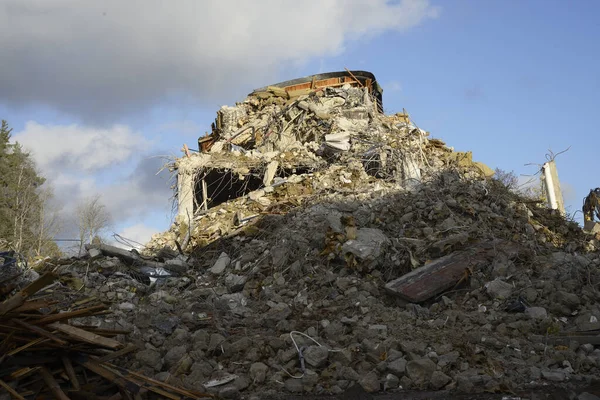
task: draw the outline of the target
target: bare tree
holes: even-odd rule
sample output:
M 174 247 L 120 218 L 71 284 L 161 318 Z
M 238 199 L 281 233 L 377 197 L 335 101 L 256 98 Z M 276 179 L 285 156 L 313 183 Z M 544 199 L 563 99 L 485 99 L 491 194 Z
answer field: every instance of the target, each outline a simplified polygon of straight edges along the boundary
M 110 227 L 111 223 L 111 216 L 109 212 L 101 201 L 100 195 L 96 195 L 82 201 L 77 207 L 76 212 L 77 223 L 79 231 L 80 247 L 79 251 L 81 252 L 84 242 L 91 243 L 95 238 L 99 237 L 104 231 Z
M 59 248 L 53 240 L 55 236 L 59 233 L 62 227 L 62 221 L 60 218 L 59 208 L 53 204 L 51 200 L 54 196 L 54 192 L 52 187 L 48 183 L 44 183 L 39 192 L 40 206 L 37 212 L 37 221 L 34 222 L 32 229 L 35 239 L 34 247 L 36 256 L 49 255 L 55 255 L 59 252 Z

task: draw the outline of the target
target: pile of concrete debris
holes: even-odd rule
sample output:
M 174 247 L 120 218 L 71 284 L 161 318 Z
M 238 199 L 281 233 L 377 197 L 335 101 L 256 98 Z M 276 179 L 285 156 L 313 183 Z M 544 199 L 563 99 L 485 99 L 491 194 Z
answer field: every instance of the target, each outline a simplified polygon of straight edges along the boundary
M 348 195 L 366 199 L 411 188 L 446 168 L 458 168 L 465 177 L 482 178 L 493 176 L 493 170 L 481 163 L 473 162 L 471 152 L 455 152 L 440 140 L 428 138 L 429 134 L 412 123 L 406 111 L 388 117 L 380 112 L 381 95 L 368 87 L 369 81 L 357 88 L 357 81 L 342 80 L 341 87 L 319 87 L 319 81 L 313 80 L 314 89 L 284 90 L 285 83 L 255 91 L 243 102 L 233 107 L 224 106 L 218 111 L 212 134 L 199 139 L 200 151 L 177 160 L 173 165 L 178 174 L 178 189 L 179 214 L 169 234 L 156 237 L 147 247 L 152 251 L 168 246 L 175 249 L 175 242 L 194 248 L 205 245 L 221 237 L 234 233 L 247 222 L 264 214 L 280 213 L 300 205 Z M 353 71 L 352 76 L 364 76 L 361 71 Z M 332 85 L 331 77 L 322 82 Z
M 380 113 L 381 94 L 355 70 L 336 84 L 320 87 L 317 79 L 308 80 L 309 89 L 294 89 L 282 84 L 256 91 L 235 107 L 221 108 L 212 135 L 200 139 L 201 152 L 177 160 L 180 214 L 170 232 L 154 237 L 145 254 L 119 253 L 108 247 L 89 247 L 93 257 L 46 266 L 91 295 L 113 303 L 111 318 L 90 317 L 85 325 L 133 331 L 129 339 L 143 349 L 122 364 L 167 383 L 228 398 L 266 398 L 283 393 L 339 394 L 358 386 L 368 392 L 416 389 L 509 392 L 550 383 L 590 384 L 600 377 L 600 261 L 597 238 L 584 234 L 576 224 L 530 200 L 522 198 L 491 178 L 490 168 L 472 161 L 470 153 L 456 153 L 414 125 L 406 113 L 387 117 Z

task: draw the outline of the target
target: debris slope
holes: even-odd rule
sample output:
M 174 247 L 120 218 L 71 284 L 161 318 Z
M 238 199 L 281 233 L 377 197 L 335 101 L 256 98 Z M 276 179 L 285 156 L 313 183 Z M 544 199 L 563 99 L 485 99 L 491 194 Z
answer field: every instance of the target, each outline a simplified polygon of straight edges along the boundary
M 576 224 L 507 189 L 484 164 L 473 162 L 471 154 L 456 152 L 415 125 L 407 114 L 382 115 L 366 89 L 349 85 L 336 88 L 323 88 L 295 98 L 275 87 L 251 94 L 244 102 L 219 110 L 213 133 L 202 140 L 203 151 L 178 159 L 172 168 L 195 179 L 194 215 L 179 215 L 170 231 L 153 238 L 142 255 L 124 256 L 107 248 L 89 248 L 94 257 L 45 263 L 66 282 L 76 280 L 88 294 L 111 302 L 112 316 L 89 316 L 86 324 L 108 329 L 131 329 L 128 339 L 144 350 L 120 359 L 123 366 L 175 386 L 228 398 L 267 398 L 285 394 L 341 394 L 357 386 L 369 393 L 415 389 L 506 392 L 547 383 L 593 383 L 600 372 L 600 261 L 597 238 L 585 235 Z M 149 265 L 168 274 L 142 272 Z

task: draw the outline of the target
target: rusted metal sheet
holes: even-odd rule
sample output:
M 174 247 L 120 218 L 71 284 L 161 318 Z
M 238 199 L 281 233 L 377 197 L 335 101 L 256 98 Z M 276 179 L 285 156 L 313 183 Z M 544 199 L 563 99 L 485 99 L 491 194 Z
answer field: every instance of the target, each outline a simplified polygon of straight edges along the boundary
M 410 302 L 417 303 L 423 302 L 455 286 L 462 280 L 467 277 L 470 272 L 491 260 L 500 251 L 516 254 L 516 250 L 508 245 L 499 245 L 481 244 L 464 251 L 456 252 L 435 260 L 426 265 L 416 269 L 405 275 L 386 284 L 385 288 L 388 293 L 398 296 Z

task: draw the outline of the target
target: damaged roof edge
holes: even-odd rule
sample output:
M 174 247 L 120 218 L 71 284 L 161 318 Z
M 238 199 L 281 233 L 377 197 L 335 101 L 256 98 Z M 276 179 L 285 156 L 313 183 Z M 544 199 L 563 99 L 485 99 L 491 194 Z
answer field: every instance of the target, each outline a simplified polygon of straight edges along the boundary
M 312 75 L 301 78 L 294 79 L 266 86 L 261 88 L 255 89 L 250 95 L 263 91 L 267 91 L 269 87 L 277 87 L 285 89 L 289 91 L 292 88 L 299 85 L 310 83 L 316 84 L 317 87 L 326 87 L 331 85 L 326 83 L 322 85 L 318 85 L 319 81 L 324 81 L 336 78 L 350 77 L 354 82 L 354 79 L 358 80 L 360 84 L 370 88 L 373 95 L 377 100 L 380 109 L 383 108 L 382 98 L 383 90 L 377 81 L 375 75 L 372 73 L 367 71 L 355 70 L 353 71 L 348 70 L 342 71 L 325 73 Z M 351 81 L 347 81 L 343 83 L 351 83 Z

